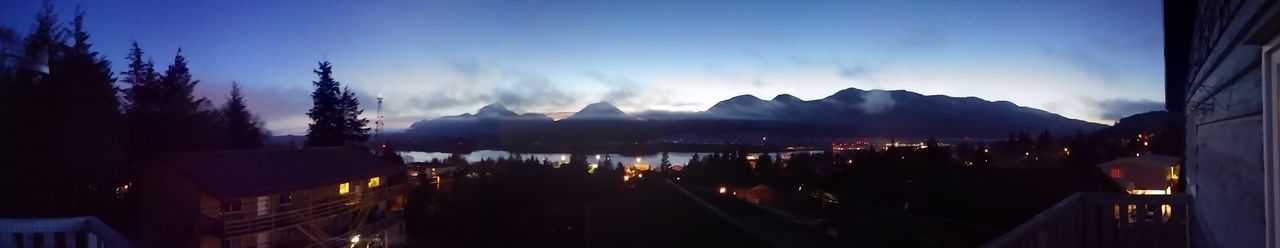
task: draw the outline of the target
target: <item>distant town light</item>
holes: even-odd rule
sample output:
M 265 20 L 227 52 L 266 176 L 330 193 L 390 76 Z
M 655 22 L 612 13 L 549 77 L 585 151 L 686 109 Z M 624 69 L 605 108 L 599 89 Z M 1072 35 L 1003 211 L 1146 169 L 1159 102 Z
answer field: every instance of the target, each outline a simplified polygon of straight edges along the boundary
M 642 159 L 641 157 L 636 157 L 636 159 L 635 159 L 637 164 L 640 163 L 641 163 Z
M 601 158 L 601 156 L 597 154 L 596 156 L 595 154 L 595 159 L 598 160 L 602 159 Z
M 624 174 L 623 179 L 624 182 L 629 181 L 630 177 L 630 175 L 625 175 Z
M 728 192 L 727 188 L 726 186 L 723 186 L 719 187 L 719 192 L 720 194 L 724 194 Z

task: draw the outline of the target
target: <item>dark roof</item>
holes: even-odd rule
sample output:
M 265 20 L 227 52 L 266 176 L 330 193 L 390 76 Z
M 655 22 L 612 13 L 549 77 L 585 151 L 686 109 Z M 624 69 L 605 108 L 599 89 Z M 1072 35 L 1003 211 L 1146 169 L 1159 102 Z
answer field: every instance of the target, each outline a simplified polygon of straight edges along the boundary
M 233 198 L 257 196 L 273 193 L 296 190 L 378 176 L 383 176 L 405 172 L 405 166 L 379 158 L 369 153 L 351 148 L 324 148 L 289 150 L 202 152 L 168 154 L 154 161 L 155 165 L 168 166 L 185 176 L 214 197 L 221 198 Z
M 1129 157 L 1128 156 L 1099 164 L 1098 166 L 1103 167 L 1126 166 L 1134 166 L 1157 167 L 1162 168 L 1177 165 L 1181 160 L 1180 158 L 1153 154 L 1144 154 L 1146 155 Z

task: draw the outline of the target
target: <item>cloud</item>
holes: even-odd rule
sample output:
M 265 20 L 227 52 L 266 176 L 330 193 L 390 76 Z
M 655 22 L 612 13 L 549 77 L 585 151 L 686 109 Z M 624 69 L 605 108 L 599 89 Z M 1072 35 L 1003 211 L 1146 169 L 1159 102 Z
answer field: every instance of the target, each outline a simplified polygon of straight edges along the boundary
M 857 66 L 846 66 L 842 65 L 838 67 L 838 75 L 842 78 L 848 80 L 862 79 L 871 76 L 872 71 L 869 67 L 859 65 Z
M 1117 120 L 1131 115 L 1153 111 L 1162 110 L 1165 108 L 1165 104 L 1161 102 L 1146 100 L 1112 99 L 1099 101 L 1094 103 L 1100 117 L 1106 120 Z
M 895 104 L 895 101 L 890 93 L 882 90 L 872 90 L 865 93 L 863 99 L 864 101 L 858 104 L 857 107 L 867 114 L 877 114 L 892 108 Z
M 1044 53 L 1051 57 L 1065 61 L 1075 67 L 1082 72 L 1095 77 L 1104 82 L 1117 82 L 1121 77 L 1123 73 L 1116 68 L 1106 59 L 1100 58 L 1092 52 L 1079 49 L 1064 51 L 1046 48 Z
M 908 29 L 898 37 L 897 43 L 899 47 L 909 51 L 913 50 L 936 49 L 944 48 L 948 45 L 949 40 L 943 28 L 939 27 L 932 27 L 928 28 L 924 28 Z
M 508 107 L 519 109 L 555 108 L 576 103 L 579 99 L 561 89 L 549 78 L 542 74 L 523 72 L 504 72 L 503 76 L 496 85 L 484 90 L 484 86 L 476 87 L 469 86 L 465 91 L 434 91 L 426 96 L 418 96 L 409 98 L 409 103 L 412 107 L 425 112 L 437 112 L 451 109 L 475 107 L 492 103 L 500 103 Z
M 605 92 L 600 100 L 616 104 L 631 104 L 635 102 L 639 96 L 636 89 L 642 84 L 635 80 L 624 76 L 616 75 L 607 75 L 598 71 L 589 71 L 582 74 L 588 78 L 604 84 L 609 90 Z
M 455 58 L 448 61 L 450 68 L 456 73 L 472 81 L 478 80 L 484 72 L 484 68 L 475 59 Z

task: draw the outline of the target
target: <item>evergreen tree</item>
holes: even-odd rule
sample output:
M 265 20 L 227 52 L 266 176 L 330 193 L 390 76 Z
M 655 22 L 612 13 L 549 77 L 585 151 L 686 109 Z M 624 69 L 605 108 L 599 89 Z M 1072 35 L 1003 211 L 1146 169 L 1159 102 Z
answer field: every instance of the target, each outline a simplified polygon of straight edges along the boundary
M 226 126 L 227 148 L 234 150 L 249 150 L 262 148 L 263 140 L 266 135 L 262 127 L 262 123 L 255 118 L 248 110 L 239 84 L 233 81 L 231 93 L 221 110 Z
M 305 145 L 309 147 L 337 146 L 342 145 L 345 138 L 343 132 L 347 127 L 345 123 L 345 114 L 342 107 L 341 98 L 342 94 L 339 82 L 332 77 L 332 67 L 328 61 L 321 61 L 317 70 L 312 71 L 319 77 L 319 81 L 312 81 L 316 88 L 311 95 L 314 105 L 307 115 L 313 120 L 309 123 L 307 137 Z
M 123 82 L 131 86 L 124 92 L 128 105 L 126 109 L 134 140 L 135 152 L 141 158 L 160 152 L 217 149 L 222 135 L 218 135 L 217 111 L 208 103 L 207 99 L 196 99 L 192 94 L 198 81 L 194 79 L 180 50 L 175 54 L 174 61 L 162 75 L 156 73 L 152 61 L 143 62 L 142 58 L 144 54 L 135 41 L 128 57 L 131 62 L 127 71 L 123 72 Z
M 89 197 L 100 199 L 111 199 L 109 190 L 122 184 L 127 173 L 126 159 L 128 143 L 124 142 L 123 121 L 119 108 L 119 101 L 110 62 L 92 50 L 88 40 L 90 36 L 84 28 L 84 12 L 77 9 L 75 17 L 68 32 L 73 40 L 70 46 L 58 44 L 60 55 L 50 62 L 51 72 L 43 87 L 47 98 L 52 100 L 45 103 L 52 115 L 45 122 L 54 131 L 47 134 L 51 151 L 78 151 L 76 156 L 53 156 L 53 165 L 62 169 L 63 178 L 67 179 L 72 190 L 65 193 L 70 199 L 70 206 L 83 206 L 83 201 L 90 201 Z M 85 208 L 68 210 L 83 214 Z M 91 193 L 88 189 L 103 189 Z M 92 209 L 100 209 L 104 206 L 97 206 Z M 86 164 L 82 161 L 95 161 Z
M 58 176 L 57 172 L 63 169 L 53 163 L 56 156 L 50 148 L 54 141 L 45 135 L 55 130 L 49 125 L 45 125 L 44 121 L 54 116 L 49 110 L 54 109 L 45 102 L 51 99 L 45 98 L 49 89 L 40 82 L 44 79 L 38 73 L 28 70 L 20 69 L 15 71 L 11 79 L 0 92 L 4 101 L 0 110 L 6 120 L 0 122 L 0 157 L 1 179 L 5 184 L 20 185 L 37 185 L 50 183 L 41 180 L 56 180 L 50 187 L 58 193 L 65 193 L 67 179 Z M 53 59 L 64 45 L 51 4 L 45 3 L 44 10 L 36 15 L 36 22 L 25 39 L 22 54 L 26 62 Z M 0 207 L 0 213 L 23 216 L 56 214 L 57 200 L 60 194 L 52 194 L 35 191 L 16 191 L 13 197 L 15 202 L 22 202 L 30 204 L 5 204 Z
M 119 81 L 130 86 L 124 93 L 127 106 L 126 111 L 131 117 L 135 119 L 151 115 L 158 103 L 153 101 L 159 93 L 157 92 L 158 86 L 159 76 L 154 69 L 154 64 L 148 60 L 144 61 L 144 53 L 137 42 L 133 41 L 129 54 L 126 57 L 130 62 L 127 70 L 122 72 L 123 78 Z
M 367 141 L 369 137 L 369 133 L 370 128 L 366 128 L 369 120 L 359 116 L 364 112 L 359 107 L 359 102 L 354 92 L 349 89 L 344 87 L 339 103 L 339 108 L 342 112 L 343 129 L 342 132 L 344 138 L 343 141 L 349 143 L 362 143 Z
M 200 81 L 193 79 L 184 56 L 181 55 L 180 47 L 175 55 L 173 63 L 168 67 L 161 79 L 161 89 L 160 87 L 162 107 L 160 105 L 161 114 L 168 118 L 173 118 L 174 121 L 180 121 L 189 120 L 189 117 L 197 112 L 201 103 L 192 95 L 194 88 Z
M 154 64 L 148 60 L 144 60 L 144 53 L 137 42 L 135 41 L 126 57 L 130 62 L 126 71 L 121 72 L 122 77 L 120 81 L 129 87 L 124 90 L 125 114 L 130 133 L 132 146 L 132 152 L 135 156 L 139 156 L 154 147 L 155 142 L 149 134 L 156 130 L 150 130 L 150 124 L 158 118 L 157 109 L 160 104 L 157 100 L 159 93 L 159 75 L 154 69 Z

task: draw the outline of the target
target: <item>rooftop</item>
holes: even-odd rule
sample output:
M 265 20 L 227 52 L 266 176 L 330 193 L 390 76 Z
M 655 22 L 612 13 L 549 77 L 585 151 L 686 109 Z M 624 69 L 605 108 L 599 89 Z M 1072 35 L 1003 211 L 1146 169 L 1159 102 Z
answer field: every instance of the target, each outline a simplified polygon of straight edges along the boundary
M 370 153 L 354 149 L 336 147 L 289 150 L 200 152 L 170 154 L 152 162 L 157 165 L 170 166 L 210 194 L 218 198 L 234 198 L 255 196 L 277 192 L 296 190 L 366 178 L 404 172 L 404 166 L 377 157 Z

